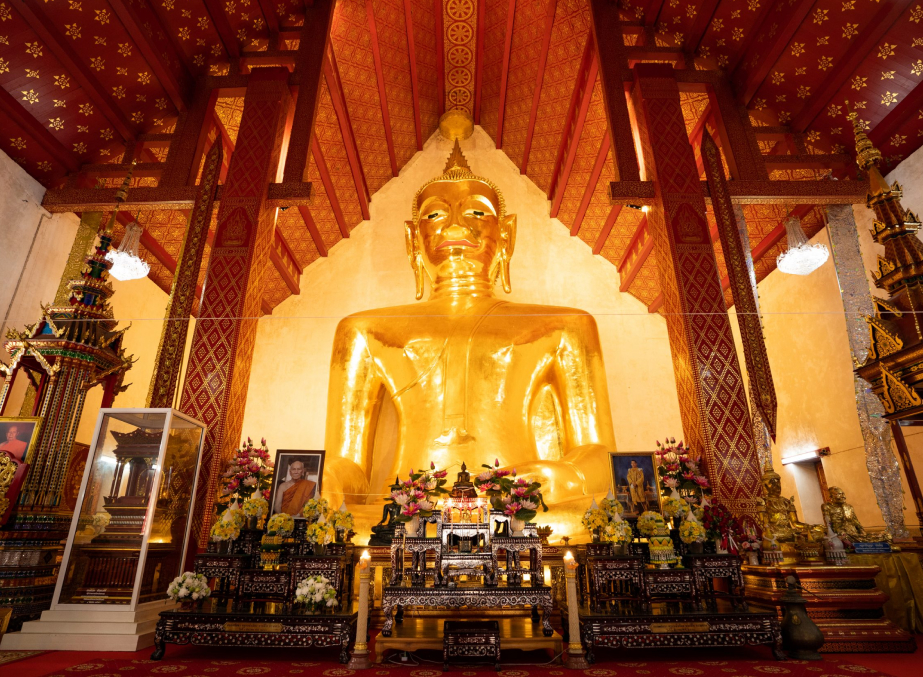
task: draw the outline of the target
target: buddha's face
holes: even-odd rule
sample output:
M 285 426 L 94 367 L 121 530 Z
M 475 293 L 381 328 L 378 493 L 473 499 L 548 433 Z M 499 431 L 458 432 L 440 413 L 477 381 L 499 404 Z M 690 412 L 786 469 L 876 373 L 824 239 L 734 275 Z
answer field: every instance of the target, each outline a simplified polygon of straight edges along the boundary
M 846 499 L 845 494 L 840 488 L 836 487 L 831 487 L 828 492 L 829 494 L 830 502 L 834 504 L 841 505 L 845 503 Z
M 419 196 L 419 218 L 417 223 L 407 222 L 408 253 L 413 257 L 418 251 L 424 270 L 432 282 L 441 279 L 467 277 L 493 281 L 496 277 L 497 267 L 504 257 L 508 261 L 513 251 L 515 232 L 515 215 L 499 217 L 500 198 L 487 184 L 474 180 L 440 181 L 429 185 Z
M 765 489 L 769 497 L 777 497 L 781 495 L 781 482 L 780 478 L 774 477 L 770 477 L 763 481 Z

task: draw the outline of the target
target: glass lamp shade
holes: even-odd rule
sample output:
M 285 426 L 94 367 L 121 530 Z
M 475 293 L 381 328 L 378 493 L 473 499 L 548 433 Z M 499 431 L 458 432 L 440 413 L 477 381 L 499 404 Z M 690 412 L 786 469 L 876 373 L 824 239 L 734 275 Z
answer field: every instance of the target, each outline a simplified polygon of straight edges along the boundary
M 113 264 L 110 269 L 111 276 L 117 280 L 124 281 L 139 279 L 147 276 L 151 266 L 138 255 L 138 248 L 142 231 L 142 227 L 135 222 L 131 222 L 126 227 L 126 231 L 118 249 L 107 252 L 105 259 Z
M 829 257 L 829 251 L 826 245 L 820 244 L 809 244 L 798 218 L 790 218 L 785 222 L 788 242 L 788 249 L 777 257 L 777 267 L 782 272 L 795 275 L 808 275 L 825 263 Z

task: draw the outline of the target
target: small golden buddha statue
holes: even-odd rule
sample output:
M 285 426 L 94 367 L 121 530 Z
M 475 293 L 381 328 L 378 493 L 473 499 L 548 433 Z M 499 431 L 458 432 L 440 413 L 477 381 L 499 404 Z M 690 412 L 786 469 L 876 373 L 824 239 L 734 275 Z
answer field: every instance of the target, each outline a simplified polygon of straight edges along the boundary
M 423 185 L 413 201 L 413 219 L 405 223 L 405 243 L 416 283 L 416 299 L 422 299 L 427 285 L 431 288 L 428 300 L 414 304 L 357 313 L 342 320 L 336 330 L 331 362 L 326 431 L 325 492 L 342 491 L 349 503 L 380 503 L 389 477 L 434 464 L 447 469 L 465 460 L 477 465 L 499 459 L 502 467 L 515 467 L 519 475 L 538 475 L 549 505 L 608 489 L 608 451 L 615 449 L 604 363 L 595 320 L 586 312 L 569 308 L 512 303 L 495 297 L 494 288 L 498 279 L 506 293 L 511 291 L 510 262 L 516 243 L 517 216 L 506 213 L 503 197 L 492 181 L 473 175 L 457 141 L 442 174 Z M 397 448 L 377 442 L 380 413 L 386 404 L 396 410 Z
M 764 540 L 769 541 L 774 540 L 783 547 L 783 551 L 791 551 L 793 545 L 822 543 L 826 533 L 825 526 L 802 523 L 798 518 L 793 497 L 788 499 L 781 496 L 781 477 L 767 464 L 762 475 L 763 495 L 763 518 Z
M 854 509 L 846 500 L 845 494 L 839 487 L 830 487 L 828 491 L 830 501 L 822 504 L 822 510 L 825 522 L 840 539 L 850 543 L 861 542 L 891 542 L 893 536 L 886 530 L 866 530 L 859 521 Z

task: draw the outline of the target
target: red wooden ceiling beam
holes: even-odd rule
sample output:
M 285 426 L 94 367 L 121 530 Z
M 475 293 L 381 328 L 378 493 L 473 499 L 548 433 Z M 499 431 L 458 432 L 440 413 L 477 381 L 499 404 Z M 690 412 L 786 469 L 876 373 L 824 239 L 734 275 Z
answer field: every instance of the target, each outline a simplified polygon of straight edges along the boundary
M 133 144 L 136 137 L 131 125 L 116 104 L 114 100 L 84 65 L 72 47 L 56 29 L 35 0 L 23 0 L 15 5 L 18 11 L 48 49 L 77 82 L 101 113 L 126 142 Z
M 0 110 L 4 113 L 54 160 L 64 166 L 68 171 L 73 172 L 79 170 L 81 163 L 78 157 L 61 143 L 45 126 L 40 123 L 11 95 L 4 89 L 0 87 Z
M 720 0 L 705 0 L 697 10 L 696 19 L 689 34 L 684 41 L 684 46 L 686 51 L 692 54 L 696 53 L 718 7 Z
M 474 118 L 475 124 L 480 124 L 481 106 L 481 93 L 484 63 L 484 44 L 486 29 L 486 0 L 477 0 L 476 48 L 475 87 Z
M 619 268 L 620 279 L 620 292 L 628 292 L 637 275 L 647 260 L 654 248 L 654 239 L 648 229 L 646 214 L 639 223 L 631 246 L 626 251 Z M 637 249 L 637 254 L 626 272 L 623 272 L 630 259 L 629 255 L 633 249 Z
M 581 226 L 590 202 L 597 186 L 601 172 L 610 149 L 610 136 L 607 130 L 602 140 L 595 163 L 587 184 L 579 207 L 569 233 L 573 236 L 577 235 Z
M 270 250 L 270 260 L 278 272 L 291 293 L 294 295 L 300 294 L 300 274 L 299 267 L 292 254 L 280 231 L 276 228 L 273 244 Z
M 543 79 L 553 30 L 556 10 L 557 0 L 549 0 L 547 7 L 546 25 L 539 59 L 536 81 L 533 92 L 533 100 L 530 114 L 528 130 L 525 140 L 523 155 L 520 171 L 521 174 L 527 174 L 527 167 L 538 109 L 541 97 Z
M 436 46 L 437 84 L 438 108 L 440 116 L 446 111 L 445 88 L 445 63 L 444 40 L 444 31 L 443 0 L 433 0 L 434 4 L 434 18 L 436 38 Z
M 585 87 L 589 86 L 588 77 L 589 70 L 594 60 L 594 51 L 592 38 L 588 36 L 575 80 L 568 109 L 562 131 L 548 192 L 550 198 L 555 194 L 562 167 L 567 155 L 568 146 L 573 135 L 575 121 Z
M 746 106 L 753 97 L 790 42 L 795 33 L 800 27 L 815 3 L 815 0 L 798 0 L 794 7 L 787 9 L 784 14 L 789 18 L 783 28 L 777 32 L 774 40 L 768 45 L 753 39 L 743 58 L 738 65 L 732 77 L 740 102 Z M 744 68 L 754 59 L 757 63 L 745 73 Z M 755 29 L 765 30 L 765 24 L 755 24 Z M 782 7 L 774 3 L 766 2 L 767 7 Z
M 504 55 L 501 70 L 501 77 L 498 110 L 497 135 L 495 142 L 498 149 L 502 147 L 503 129 L 506 99 L 510 60 L 511 54 L 514 24 L 516 4 L 516 0 L 509 0 L 507 23 L 505 36 Z
M 411 0 L 404 0 L 403 2 L 410 68 L 415 129 L 417 149 L 422 151 L 423 145 L 420 110 L 419 103 L 419 93 L 415 47 L 412 16 Z
M 190 104 L 193 85 L 193 79 L 185 66 L 180 54 L 166 32 L 158 16 L 147 3 L 130 3 L 125 0 L 108 0 L 114 11 L 178 111 L 185 111 Z
M 642 18 L 646 26 L 655 26 L 657 22 L 665 0 L 646 0 L 644 8 L 644 13 Z
M 223 45 L 230 59 L 235 60 L 239 59 L 240 55 L 240 49 L 238 40 L 226 16 L 221 0 L 203 0 L 206 10 L 209 15 Z
M 376 25 L 372 0 L 366 0 L 367 20 L 370 33 L 370 42 L 372 50 L 384 128 L 392 172 L 392 176 L 398 176 L 398 169 L 395 152 L 386 91 Z
M 834 97 L 853 75 L 857 68 L 872 55 L 873 50 L 899 19 L 906 9 L 917 0 L 885 0 L 878 8 L 871 20 L 866 25 L 849 49 L 843 62 L 837 64 L 831 76 L 824 78 L 823 85 L 808 101 L 791 123 L 792 131 L 803 132 L 830 103 Z
M 593 255 L 600 254 L 604 247 L 610 233 L 614 225 L 617 220 L 622 208 L 622 204 L 613 204 L 605 223 L 597 238 L 592 250 Z
M 269 35 L 270 45 L 274 42 L 278 43 L 279 39 L 280 27 L 277 13 L 276 12 L 276 2 L 273 0 L 258 0 L 261 11 L 265 19 L 267 30 Z
M 324 63 L 324 74 L 337 118 L 360 205 L 361 212 L 363 219 L 370 219 L 369 205 L 370 195 L 359 156 L 358 150 L 347 108 L 333 50 L 329 48 Z
M 349 231 L 341 208 L 324 158 L 320 147 L 315 136 L 312 140 L 312 153 L 333 212 L 341 233 L 344 238 L 349 238 Z
M 609 0 L 590 0 L 593 34 L 597 52 L 607 119 L 614 149 L 613 158 L 615 176 L 622 181 L 640 181 L 640 171 L 635 149 L 634 135 L 631 125 L 623 73 L 628 64 L 619 7 Z
M 648 307 L 648 312 L 652 314 L 658 312 L 662 306 L 664 301 L 662 292 L 660 292 L 653 300 Z
M 580 105 L 574 123 L 573 133 L 570 137 L 565 159 L 562 164 L 560 177 L 555 186 L 552 195 L 552 203 L 550 215 L 553 218 L 557 216 L 567 185 L 582 133 L 591 99 L 592 93 L 598 70 L 598 60 L 594 55 L 588 72 L 586 84 L 582 91 Z
M 304 206 L 299 206 L 298 208 L 306 227 L 311 235 L 313 241 L 320 256 L 324 257 L 328 257 L 328 250 L 317 228 L 312 215 L 308 207 Z

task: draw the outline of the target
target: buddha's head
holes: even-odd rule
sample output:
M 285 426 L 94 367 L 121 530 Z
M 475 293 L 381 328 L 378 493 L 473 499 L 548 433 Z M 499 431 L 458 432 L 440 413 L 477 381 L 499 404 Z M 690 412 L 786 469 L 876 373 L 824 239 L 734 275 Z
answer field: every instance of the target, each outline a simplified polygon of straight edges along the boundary
M 846 498 L 845 494 L 841 488 L 833 486 L 829 488 L 828 492 L 829 498 L 829 502 L 836 505 L 842 505 L 846 503 Z
M 773 470 L 767 463 L 762 476 L 762 482 L 766 496 L 775 498 L 781 496 L 781 476 Z
M 507 293 L 511 291 L 509 271 L 509 263 L 515 245 L 516 215 L 506 215 L 502 195 L 491 182 L 471 173 L 457 140 L 443 174 L 429 181 L 418 191 L 413 204 L 413 221 L 405 221 L 405 235 L 408 255 L 415 274 L 417 300 L 423 297 L 425 275 L 435 291 L 452 290 L 464 293 L 490 293 L 498 277 Z

